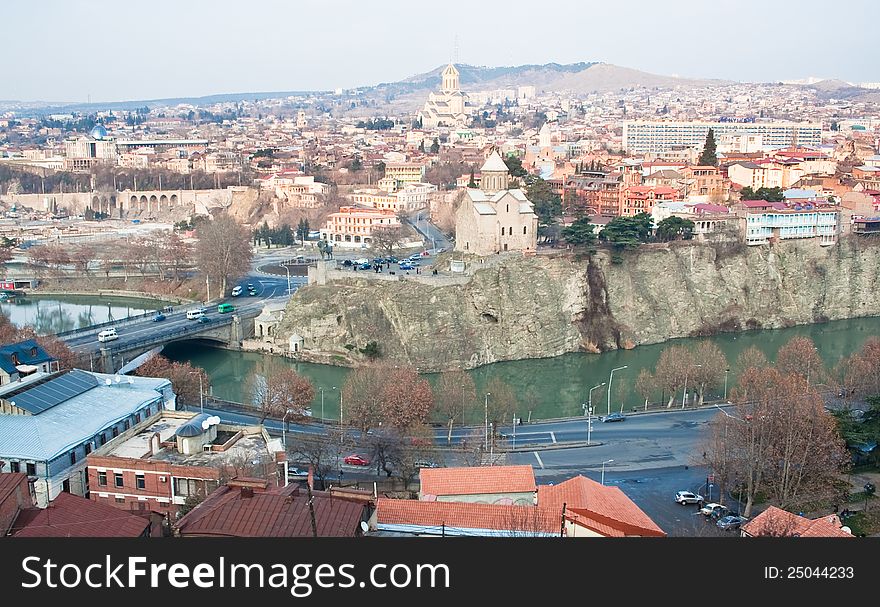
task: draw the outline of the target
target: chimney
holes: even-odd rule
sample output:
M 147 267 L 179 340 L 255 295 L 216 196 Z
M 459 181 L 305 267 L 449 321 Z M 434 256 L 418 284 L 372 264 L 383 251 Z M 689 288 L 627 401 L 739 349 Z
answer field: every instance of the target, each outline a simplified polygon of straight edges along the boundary
M 241 499 L 249 499 L 253 497 L 254 493 L 252 487 L 248 487 L 242 486 L 240 489 L 240 495 Z
M 314 489 L 314 468 L 310 464 L 308 472 L 307 483 L 310 489 Z

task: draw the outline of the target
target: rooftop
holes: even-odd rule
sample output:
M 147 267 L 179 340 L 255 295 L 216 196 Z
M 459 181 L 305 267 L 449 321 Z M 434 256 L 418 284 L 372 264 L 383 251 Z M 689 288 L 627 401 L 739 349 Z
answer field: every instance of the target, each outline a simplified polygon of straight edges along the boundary
M 841 522 L 837 515 L 829 515 L 814 519 L 808 519 L 773 506 L 769 508 L 741 527 L 744 534 L 752 537 L 763 536 L 786 537 L 855 537 L 850 533 L 843 530 Z
M 467 495 L 535 492 L 536 486 L 533 469 L 530 465 L 507 466 L 428 468 L 420 470 L 421 494 L 434 496 Z
M 377 502 L 377 528 L 381 531 L 407 531 L 425 534 L 486 536 L 491 535 L 558 535 L 560 531 L 560 519 L 553 514 L 534 506 L 522 505 L 444 502 L 379 498 Z
M 102 504 L 89 499 L 62 492 L 50 504 L 47 508 L 30 508 L 22 510 L 13 526 L 12 535 L 19 537 L 138 537 L 150 534 L 150 520 L 109 505 Z

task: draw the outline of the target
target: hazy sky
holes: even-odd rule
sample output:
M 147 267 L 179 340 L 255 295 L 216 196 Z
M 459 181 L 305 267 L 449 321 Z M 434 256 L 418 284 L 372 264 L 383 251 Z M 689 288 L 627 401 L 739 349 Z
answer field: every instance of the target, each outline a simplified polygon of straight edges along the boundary
M 838 78 L 854 82 L 880 81 L 876 28 L 880 18 L 878 0 L 739 0 L 703 1 L 689 0 L 597 2 L 591 0 L 521 1 L 444 0 L 436 3 L 416 0 L 150 0 L 141 2 L 93 0 L 12 0 L 3 4 L 3 78 L 0 82 L 0 100 L 102 101 L 192 96 L 220 93 L 346 88 L 398 80 L 450 61 L 457 35 L 460 62 L 488 66 L 554 62 L 602 61 L 660 74 L 767 82 L 815 76 Z M 434 5 L 445 7 L 441 14 L 428 11 Z

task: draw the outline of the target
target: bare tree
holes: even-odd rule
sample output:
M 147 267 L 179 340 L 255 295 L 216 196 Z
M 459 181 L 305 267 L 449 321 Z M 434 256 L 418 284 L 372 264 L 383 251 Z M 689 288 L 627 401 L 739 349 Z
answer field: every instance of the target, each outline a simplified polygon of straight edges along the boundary
M 309 379 L 296 373 L 292 368 L 282 367 L 272 371 L 265 376 L 258 374 L 252 375 L 252 390 L 255 404 L 259 407 L 261 415 L 261 422 L 268 416 L 284 418 L 289 410 L 293 413 L 294 418 L 303 418 L 314 399 L 315 393 L 314 387 Z
M 743 373 L 750 368 L 758 368 L 768 366 L 769 362 L 763 352 L 754 346 L 750 346 L 737 356 L 736 366 L 739 373 Z
M 776 366 L 783 374 L 795 374 L 801 376 L 809 383 L 821 383 L 825 378 L 826 373 L 824 364 L 813 341 L 806 337 L 799 336 L 791 339 L 779 349 L 776 359 Z
M 644 408 L 647 410 L 649 402 L 657 388 L 655 378 L 647 368 L 642 368 L 637 376 L 635 384 L 635 390 L 644 400 Z
M 76 270 L 84 275 L 89 276 L 89 271 L 90 263 L 94 260 L 96 251 L 93 246 L 86 244 L 82 244 L 74 248 L 70 254 L 71 260 Z
M 415 369 L 411 367 L 403 367 L 386 371 L 383 375 L 381 395 L 382 401 L 382 419 L 386 426 L 391 426 L 401 430 L 426 422 L 434 405 L 433 391 L 428 381 L 420 377 Z
M 674 345 L 666 348 L 662 351 L 656 365 L 654 375 L 656 383 L 664 392 L 668 391 L 670 396 L 667 404 L 667 408 L 671 407 L 676 397 L 677 391 L 685 387 L 684 383 L 693 377 L 687 373 L 693 368 L 693 357 L 691 351 L 684 346 Z
M 322 488 L 326 488 L 326 481 L 333 473 L 339 470 L 339 464 L 341 457 L 341 443 L 335 440 L 332 435 L 316 434 L 298 436 L 292 443 L 290 453 L 296 461 L 303 462 L 309 466 L 315 479 L 319 481 Z
M 383 383 L 383 378 L 386 368 L 378 365 L 372 365 L 357 368 L 349 373 L 342 388 L 342 398 L 344 410 L 343 423 L 357 428 L 365 432 L 378 425 L 381 418 L 383 400 L 381 390 Z
M 197 228 L 196 233 L 199 240 L 196 249 L 196 259 L 198 266 L 211 282 L 219 286 L 221 296 L 226 293 L 228 282 L 242 276 L 250 270 L 253 253 L 250 232 L 228 214 L 221 214 L 211 221 L 201 222 Z
M 174 362 L 163 356 L 156 354 L 138 367 L 135 373 L 140 376 L 149 377 L 162 377 L 170 380 L 174 391 L 180 401 L 184 403 L 199 403 L 203 395 L 209 393 L 210 379 L 204 369 L 194 366 L 187 362 Z
M 398 224 L 397 225 L 379 226 L 373 227 L 371 231 L 372 243 L 373 248 L 386 257 L 392 256 L 395 250 L 399 248 L 404 239 L 404 230 L 402 225 Z
M 437 384 L 436 397 L 436 407 L 438 411 L 447 422 L 448 429 L 447 436 L 447 444 L 451 443 L 453 425 L 456 419 L 461 419 L 463 424 L 466 409 L 473 407 L 476 403 L 476 388 L 473 380 L 470 375 L 462 369 L 456 369 L 441 374 Z
M 695 365 L 691 371 L 694 384 L 697 390 L 698 398 L 698 406 L 703 406 L 705 390 L 717 387 L 724 379 L 728 363 L 726 358 L 720 348 L 714 343 L 710 341 L 703 341 L 696 348 L 694 352 Z
M 837 370 L 837 374 L 846 395 L 866 396 L 880 394 L 880 337 L 869 337 L 859 352 L 854 353 L 842 361 Z
M 488 398 L 488 420 L 492 428 L 492 433 L 491 437 L 493 440 L 498 431 L 499 425 L 506 423 L 512 419 L 512 415 L 517 409 L 519 404 L 514 390 L 508 384 L 498 377 L 494 377 L 486 386 L 486 392 L 490 394 Z

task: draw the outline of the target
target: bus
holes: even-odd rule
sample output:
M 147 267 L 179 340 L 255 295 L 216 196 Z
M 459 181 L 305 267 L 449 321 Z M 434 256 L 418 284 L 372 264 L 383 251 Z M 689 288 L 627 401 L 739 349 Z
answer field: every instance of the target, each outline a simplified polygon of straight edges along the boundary
M 218 313 L 229 313 L 235 310 L 234 306 L 228 303 L 220 303 L 217 308 Z

